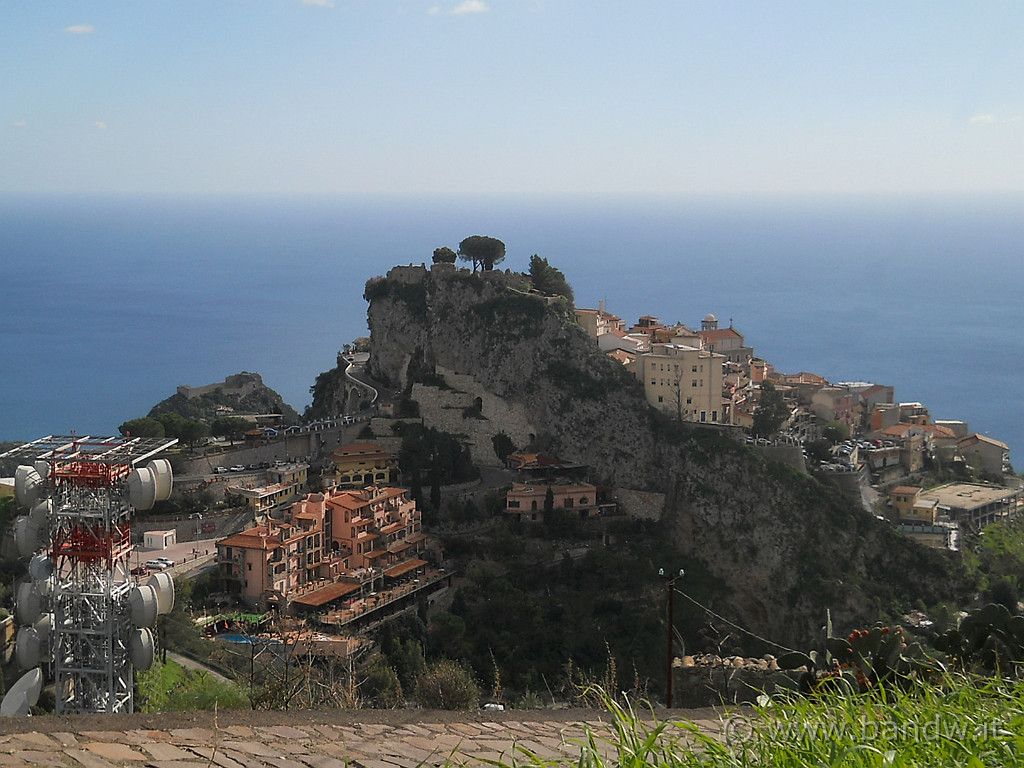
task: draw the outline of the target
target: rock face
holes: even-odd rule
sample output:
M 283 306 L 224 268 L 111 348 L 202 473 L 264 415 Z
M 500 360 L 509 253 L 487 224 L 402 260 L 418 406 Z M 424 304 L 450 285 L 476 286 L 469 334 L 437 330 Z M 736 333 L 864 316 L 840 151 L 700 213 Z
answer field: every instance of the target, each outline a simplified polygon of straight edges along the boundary
M 718 431 L 679 424 L 646 405 L 640 384 L 624 368 L 604 355 L 578 325 L 566 300 L 529 294 L 525 276 L 498 272 L 475 274 L 446 265 L 396 268 L 366 284 L 371 336 L 370 375 L 394 386 L 408 387 L 416 381 L 456 389 L 437 372 L 452 372 L 492 395 L 474 434 L 477 442 L 504 423 L 517 425 L 513 439 L 521 449 L 522 431 L 532 429 L 531 440 L 563 458 L 589 465 L 595 482 L 664 495 L 663 534 L 682 558 L 695 558 L 718 584 L 710 606 L 751 630 L 784 643 L 802 643 L 815 637 L 828 607 L 839 626 L 861 626 L 920 598 L 927 604 L 954 598 L 961 585 L 959 568 L 950 556 L 914 545 L 843 498 L 838 491 L 789 466 L 772 461 Z M 502 402 L 510 418 L 501 419 Z

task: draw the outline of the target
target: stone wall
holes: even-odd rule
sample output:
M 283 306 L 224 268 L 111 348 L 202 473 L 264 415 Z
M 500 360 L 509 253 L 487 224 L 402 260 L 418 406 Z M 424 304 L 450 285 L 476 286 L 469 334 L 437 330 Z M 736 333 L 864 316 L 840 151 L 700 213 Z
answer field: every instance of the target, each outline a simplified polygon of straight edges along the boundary
M 761 694 L 770 694 L 774 692 L 778 676 L 785 673 L 780 671 L 772 656 L 758 658 L 704 656 L 678 658 L 673 668 L 673 706 L 690 708 L 755 702 Z
M 524 447 L 532 441 L 537 431 L 530 418 L 527 408 L 521 404 L 497 396 L 478 384 L 472 376 L 457 373 L 437 364 L 436 372 L 451 389 L 447 389 L 421 384 L 413 384 L 412 399 L 418 403 L 423 426 L 452 434 L 463 435 L 471 450 L 474 462 L 487 466 L 502 466 L 493 449 L 492 437 L 504 431 L 518 448 Z M 465 415 L 480 404 L 479 416 Z

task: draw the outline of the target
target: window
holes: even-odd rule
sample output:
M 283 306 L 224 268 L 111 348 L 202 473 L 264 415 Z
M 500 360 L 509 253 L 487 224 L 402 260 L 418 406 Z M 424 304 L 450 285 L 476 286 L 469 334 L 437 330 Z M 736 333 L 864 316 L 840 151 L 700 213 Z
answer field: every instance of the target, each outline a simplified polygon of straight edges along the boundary
M 250 571 L 251 573 L 252 567 L 252 563 L 247 563 L 247 571 Z
M 688 397 L 687 399 L 686 397 L 686 404 L 688 405 L 692 404 L 692 398 Z
M 509 500 L 508 503 L 508 508 L 514 508 L 518 509 L 520 506 L 520 501 L 516 500 Z
M 657 400 L 660 404 L 661 403 L 664 401 L 664 397 L 662 396 L 658 396 Z
M 692 380 L 691 385 L 692 387 L 696 388 L 698 384 L 697 385 L 697 380 Z
M 695 365 L 693 366 L 692 367 L 692 372 L 697 372 L 697 366 Z
M 573 508 L 574 504 L 574 500 L 570 497 L 567 497 L 564 502 L 564 508 L 568 509 Z

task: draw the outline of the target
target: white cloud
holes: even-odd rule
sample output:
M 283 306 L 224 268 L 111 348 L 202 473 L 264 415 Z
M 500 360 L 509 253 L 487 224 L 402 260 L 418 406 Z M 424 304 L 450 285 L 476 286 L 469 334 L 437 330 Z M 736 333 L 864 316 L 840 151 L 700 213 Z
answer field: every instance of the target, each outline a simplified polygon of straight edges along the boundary
M 333 8 L 334 4 L 333 0 L 301 0 L 303 5 L 316 6 L 328 8 Z
M 1018 123 L 1022 121 L 1021 115 L 1011 115 L 1006 117 L 1002 117 L 995 114 L 984 114 L 972 116 L 969 121 L 972 124 L 997 124 Z
M 19 128 L 24 128 L 28 126 L 28 124 L 27 120 L 21 120 L 14 122 L 12 125 Z
M 440 13 L 440 9 L 436 6 L 432 6 L 434 7 L 429 8 L 427 12 L 429 16 L 430 15 L 436 15 Z
M 67 27 L 63 30 L 66 33 L 79 35 L 82 34 L 90 34 L 94 32 L 94 26 L 90 24 L 82 24 L 80 25 L 75 25 Z
M 106 123 L 102 121 L 96 121 L 94 124 L 97 129 L 103 130 L 107 128 L 108 127 L 107 123 Z
M 450 13 L 454 15 L 463 15 L 468 14 L 483 13 L 489 10 L 483 0 L 464 0 L 461 4 L 454 8 Z

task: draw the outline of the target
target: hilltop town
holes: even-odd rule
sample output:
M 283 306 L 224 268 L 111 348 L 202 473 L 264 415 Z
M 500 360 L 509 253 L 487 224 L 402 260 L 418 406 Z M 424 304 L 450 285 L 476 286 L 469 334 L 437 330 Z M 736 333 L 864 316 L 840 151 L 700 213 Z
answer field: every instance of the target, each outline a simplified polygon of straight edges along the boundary
M 360 690 L 365 701 L 395 704 L 414 690 L 428 658 L 460 658 L 477 676 L 527 695 L 542 679 L 573 683 L 565 659 L 589 669 L 628 658 L 637 674 L 657 675 L 661 645 L 653 639 L 677 629 L 690 650 L 766 652 L 766 642 L 797 644 L 813 636 L 826 609 L 844 626 L 966 600 L 980 585 L 958 556 L 965 538 L 1019 513 L 1022 493 L 1004 443 L 971 432 L 965 422 L 932 419 L 925 404 L 897 402 L 891 385 L 831 381 L 812 373 L 783 374 L 758 355 L 739 330 L 708 314 L 696 329 L 643 316 L 631 327 L 604 308 L 576 309 L 568 287 L 545 261 L 545 280 L 529 273 L 461 269 L 443 259 L 430 266 L 397 267 L 366 283 L 370 336 L 338 352 L 337 367 L 318 376 L 305 418 L 296 421 L 256 374 L 242 373 L 215 384 L 184 387 L 145 416 L 122 424 L 123 434 L 176 439 L 174 496 L 133 521 L 134 579 L 159 570 L 194 581 L 194 627 L 214 637 L 259 643 L 346 666 L 352 686 L 357 665 L 376 682 Z M 659 571 L 684 573 L 690 601 L 669 630 L 660 613 Z M 210 656 L 211 643 L 191 652 Z
M 896 401 L 893 386 L 867 382 L 832 382 L 814 373 L 783 374 L 757 355 L 738 328 L 720 326 L 715 314 L 707 314 L 696 331 L 683 324 L 665 325 L 653 316 L 641 316 L 633 326 L 606 310 L 603 300 L 597 309 L 575 309 L 576 318 L 602 351 L 622 364 L 642 383 L 647 403 L 684 422 L 742 427 L 744 439 L 780 460 L 789 461 L 802 470 L 824 472 L 855 498 L 862 498 L 866 507 L 889 519 L 902 533 L 928 546 L 957 550 L 961 527 L 974 534 L 988 525 L 1017 513 L 1022 503 L 1021 486 L 1014 474 L 1007 444 L 971 430 L 964 420 L 933 420 L 925 404 Z M 926 489 L 911 483 L 931 472 L 984 482 L 947 482 Z M 774 406 L 779 414 L 767 428 L 756 417 Z

